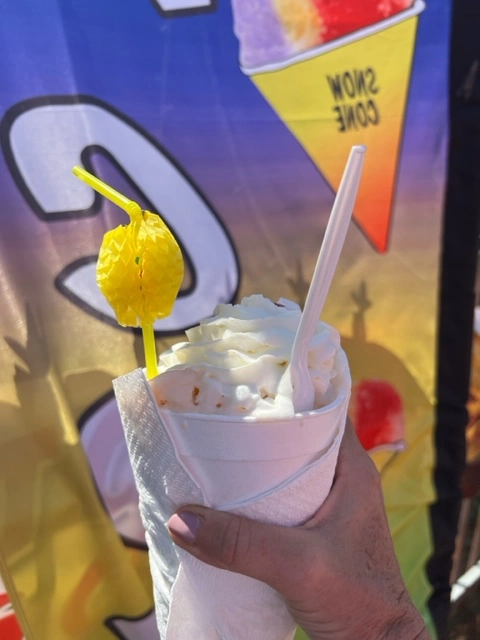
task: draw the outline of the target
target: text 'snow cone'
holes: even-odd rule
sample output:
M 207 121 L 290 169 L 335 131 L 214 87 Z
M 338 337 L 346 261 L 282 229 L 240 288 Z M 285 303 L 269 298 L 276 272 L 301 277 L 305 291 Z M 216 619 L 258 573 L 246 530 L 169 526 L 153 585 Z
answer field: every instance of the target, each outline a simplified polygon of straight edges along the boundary
M 353 145 L 364 144 L 368 147 L 354 218 L 369 240 L 380 253 L 387 250 L 396 177 L 415 42 L 418 15 L 425 4 L 418 0 L 413 8 L 385 22 L 382 29 L 379 24 L 374 30 L 367 28 L 339 41 L 322 46 L 276 70 L 248 70 L 254 83 L 302 145 L 335 191 L 339 185 L 346 158 Z

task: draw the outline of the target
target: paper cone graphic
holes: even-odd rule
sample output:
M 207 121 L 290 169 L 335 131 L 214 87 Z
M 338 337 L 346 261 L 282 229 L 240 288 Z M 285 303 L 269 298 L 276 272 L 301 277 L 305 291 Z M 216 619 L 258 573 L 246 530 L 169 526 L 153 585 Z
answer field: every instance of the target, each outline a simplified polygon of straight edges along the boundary
M 369 240 L 380 253 L 387 249 L 399 154 L 402 141 L 404 116 L 408 93 L 419 13 L 425 8 L 424 0 L 417 0 L 411 8 L 353 33 L 290 58 L 267 64 L 261 67 L 243 69 L 299 141 L 335 191 L 339 185 L 346 158 L 352 145 L 363 144 L 368 147 L 354 218 Z M 362 11 L 360 2 L 358 12 Z

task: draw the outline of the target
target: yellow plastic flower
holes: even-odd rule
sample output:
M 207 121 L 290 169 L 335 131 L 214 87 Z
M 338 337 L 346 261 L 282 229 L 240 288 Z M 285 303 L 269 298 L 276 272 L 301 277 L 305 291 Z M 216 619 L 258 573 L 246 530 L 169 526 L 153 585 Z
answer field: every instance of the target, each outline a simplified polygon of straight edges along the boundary
M 97 284 L 116 314 L 117 320 L 122 326 L 144 326 L 152 324 L 158 319 L 168 316 L 171 312 L 183 279 L 184 265 L 180 248 L 171 232 L 158 215 L 141 210 L 139 206 L 135 213 L 131 215 L 131 223 L 125 226 L 120 226 L 106 233 L 101 246 L 97 266 Z
M 75 166 L 71 171 L 81 180 L 124 210 L 130 216 L 130 223 L 106 233 L 102 243 L 97 264 L 97 282 L 100 289 L 115 312 L 119 324 L 126 326 L 141 326 L 144 346 L 147 376 L 150 380 L 158 374 L 154 328 L 154 321 L 167 316 L 171 313 L 183 279 L 184 267 L 181 251 L 174 237 L 159 216 L 141 209 L 139 205 L 123 195 L 81 167 Z

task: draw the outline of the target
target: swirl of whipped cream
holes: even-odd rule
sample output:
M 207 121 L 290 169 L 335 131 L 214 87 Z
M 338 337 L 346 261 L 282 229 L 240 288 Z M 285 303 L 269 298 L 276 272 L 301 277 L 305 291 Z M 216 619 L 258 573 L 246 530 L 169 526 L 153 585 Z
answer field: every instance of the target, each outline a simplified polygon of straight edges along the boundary
M 220 304 L 216 308 L 213 316 L 204 320 L 197 326 L 186 331 L 188 341 L 177 343 L 159 357 L 159 375 L 150 382 L 158 403 L 163 408 L 178 412 L 240 416 L 251 416 L 262 419 L 293 416 L 292 387 L 281 382 L 288 364 L 295 335 L 301 314 L 300 306 L 283 298 L 276 304 L 261 295 L 253 295 L 243 299 L 239 305 Z M 326 323 L 319 322 L 309 351 L 308 364 L 315 392 L 315 409 L 330 403 L 335 395 L 334 381 L 338 366 L 345 361 L 338 332 Z M 338 359 L 340 352 L 343 358 Z

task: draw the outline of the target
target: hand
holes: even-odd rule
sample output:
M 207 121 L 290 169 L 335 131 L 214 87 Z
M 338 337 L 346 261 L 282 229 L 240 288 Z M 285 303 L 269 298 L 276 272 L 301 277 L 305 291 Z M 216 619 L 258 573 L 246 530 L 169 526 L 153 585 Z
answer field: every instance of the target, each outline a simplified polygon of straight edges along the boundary
M 200 506 L 185 506 L 171 517 L 168 523 L 170 534 L 175 543 L 203 562 L 224 569 L 243 574 L 266 583 L 282 595 L 293 618 L 313 640 L 427 640 L 429 636 L 422 620 L 408 596 L 395 555 L 385 513 L 379 475 L 372 462 L 359 443 L 351 425 L 347 425 L 339 456 L 334 484 L 325 503 L 309 521 L 299 527 L 287 527 L 262 523 Z

